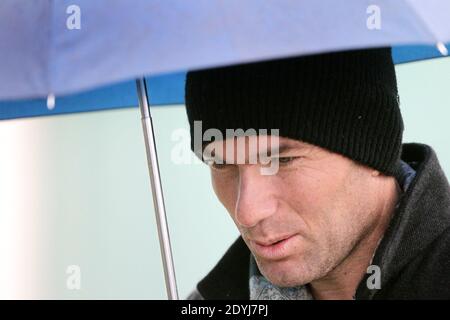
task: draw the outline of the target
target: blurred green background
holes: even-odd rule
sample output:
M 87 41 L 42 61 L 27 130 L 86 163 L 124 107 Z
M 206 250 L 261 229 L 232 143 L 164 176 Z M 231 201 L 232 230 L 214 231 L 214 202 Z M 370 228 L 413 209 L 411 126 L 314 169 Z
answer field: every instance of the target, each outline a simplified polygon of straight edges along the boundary
M 150 188 L 139 110 L 135 108 L 48 117 L 0 121 L 0 298 L 50 299 L 166 299 L 166 293 Z M 153 107 L 153 114 L 163 186 L 180 297 L 185 298 L 195 285 L 215 264 L 238 235 L 231 219 L 215 197 L 210 185 L 208 168 L 201 164 L 175 164 L 173 154 L 184 142 L 185 150 L 189 150 L 189 140 L 178 138 L 177 133 L 189 131 L 184 106 Z M 405 126 L 404 142 L 426 142 L 434 148 L 445 171 L 450 175 L 450 124 L 450 57 L 396 66 L 402 110 Z M 66 271 L 73 265 L 80 267 L 80 289 L 72 289 L 66 284 L 72 275 Z

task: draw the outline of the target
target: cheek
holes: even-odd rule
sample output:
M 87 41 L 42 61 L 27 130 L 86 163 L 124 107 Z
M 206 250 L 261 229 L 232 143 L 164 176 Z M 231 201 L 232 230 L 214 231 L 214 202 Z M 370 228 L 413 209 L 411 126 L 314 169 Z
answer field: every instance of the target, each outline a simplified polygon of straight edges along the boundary
M 313 212 L 319 208 L 325 206 L 335 192 L 336 188 L 333 184 L 320 176 L 316 176 L 308 175 L 298 172 L 284 179 L 283 183 L 285 187 L 283 188 L 287 199 L 290 199 L 290 203 L 294 205 L 298 213 L 304 213 Z
M 322 178 L 312 179 L 306 179 L 304 182 L 304 187 L 300 193 L 297 202 L 296 200 L 297 212 L 301 215 L 310 229 L 311 235 L 318 247 L 317 249 L 332 256 L 341 254 L 347 251 L 359 236 L 364 229 L 370 212 L 364 204 L 363 198 L 365 192 L 360 188 L 364 188 L 359 182 L 353 179 L 345 177 L 334 176 L 333 179 Z
M 227 210 L 231 214 L 234 210 L 236 204 L 238 193 L 238 186 L 239 180 L 234 176 L 220 174 L 211 172 L 211 181 L 213 189 L 217 197 L 222 204 Z
M 342 179 L 338 177 L 332 177 L 324 173 L 316 172 L 309 174 L 302 172 L 291 176 L 285 181 L 288 187 L 285 190 L 285 194 L 289 201 L 290 205 L 301 218 L 305 221 L 314 237 L 326 238 L 326 235 L 334 229 L 335 224 L 339 223 L 344 206 L 346 194 L 344 183 L 341 183 Z

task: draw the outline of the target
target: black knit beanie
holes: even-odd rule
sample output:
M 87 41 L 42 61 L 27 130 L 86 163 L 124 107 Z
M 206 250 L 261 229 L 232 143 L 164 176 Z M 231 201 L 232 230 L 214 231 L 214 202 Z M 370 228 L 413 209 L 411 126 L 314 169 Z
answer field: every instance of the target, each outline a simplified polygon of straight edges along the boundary
M 188 72 L 186 79 L 185 102 L 191 133 L 191 147 L 194 152 L 194 121 L 202 121 L 202 135 L 208 128 L 216 128 L 225 136 L 225 129 L 268 129 L 279 129 L 280 136 L 299 140 L 319 146 L 378 170 L 387 175 L 394 175 L 399 161 L 402 139 L 403 123 L 400 111 L 395 72 L 390 48 L 381 48 L 349 51 L 306 56 L 252 63 Z

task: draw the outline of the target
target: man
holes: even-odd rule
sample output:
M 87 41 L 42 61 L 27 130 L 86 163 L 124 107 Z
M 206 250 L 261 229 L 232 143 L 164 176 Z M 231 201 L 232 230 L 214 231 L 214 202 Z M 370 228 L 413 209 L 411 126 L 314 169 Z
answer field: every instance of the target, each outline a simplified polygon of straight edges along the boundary
M 450 188 L 433 149 L 423 144 L 402 144 L 403 123 L 400 111 L 395 73 L 390 49 L 382 48 L 299 57 L 189 72 L 186 81 L 186 108 L 191 130 L 191 146 L 194 152 L 210 164 L 213 189 L 233 220 L 241 234 L 210 273 L 199 283 L 188 299 L 403 299 L 450 298 Z M 227 128 L 244 130 L 277 129 L 279 134 L 227 135 Z M 211 129 L 222 134 L 222 138 L 196 140 L 195 128 L 200 120 L 202 133 Z M 268 175 L 261 171 L 271 162 L 278 162 L 277 170 Z M 265 154 L 270 161 L 251 162 L 251 157 L 263 160 L 258 154 Z

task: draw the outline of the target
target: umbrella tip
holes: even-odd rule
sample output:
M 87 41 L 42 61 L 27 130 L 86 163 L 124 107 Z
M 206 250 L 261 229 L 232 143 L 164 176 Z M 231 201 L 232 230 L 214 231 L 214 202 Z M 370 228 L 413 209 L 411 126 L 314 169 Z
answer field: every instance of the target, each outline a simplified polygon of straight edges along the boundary
M 443 56 L 447 56 L 448 54 L 448 50 L 443 42 L 438 42 L 436 45 L 436 46 L 439 51 Z
M 49 95 L 48 93 L 47 100 L 47 107 L 49 110 L 53 110 L 55 106 L 55 95 L 51 93 Z

